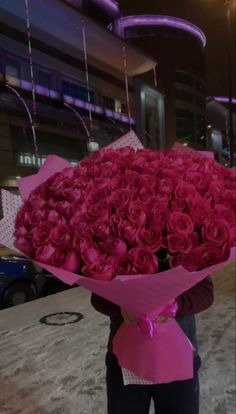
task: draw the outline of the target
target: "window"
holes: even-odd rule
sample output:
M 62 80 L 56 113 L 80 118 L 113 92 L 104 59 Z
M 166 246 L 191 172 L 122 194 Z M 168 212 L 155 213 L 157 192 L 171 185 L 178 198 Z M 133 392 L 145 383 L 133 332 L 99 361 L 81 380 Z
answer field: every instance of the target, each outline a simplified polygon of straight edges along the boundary
M 121 108 L 121 112 L 124 114 L 128 114 L 128 108 L 127 104 L 123 103 L 122 102 Z
M 103 103 L 103 105 L 104 107 L 112 110 L 115 111 L 115 101 L 114 99 L 109 97 L 104 96 L 102 97 Z
M 52 85 L 52 77 L 50 73 L 48 72 L 46 72 L 36 67 L 33 67 L 34 77 L 36 85 L 39 85 L 44 87 L 48 89 L 51 89 Z
M 63 79 L 61 86 L 62 93 L 66 95 L 70 96 L 83 101 L 88 101 L 88 92 L 86 88 L 86 87 L 67 81 L 64 81 Z M 95 96 L 94 92 L 90 90 L 90 102 L 94 104 L 94 100 Z
M 186 84 L 186 85 L 193 86 L 193 78 L 190 74 L 183 72 L 179 71 L 175 71 L 175 81 L 179 83 Z
M 20 79 L 20 62 L 17 61 L 9 58 L 7 58 L 6 63 L 6 70 L 5 68 L 6 77 L 12 77 Z
M 193 95 L 190 93 L 186 91 L 181 90 L 177 90 L 176 93 L 176 99 L 179 100 L 184 101 L 190 103 L 192 103 L 193 99 Z
M 184 109 L 178 108 L 176 110 L 176 123 L 177 135 L 178 139 L 189 138 L 187 139 L 192 139 L 194 136 L 194 116 L 193 112 Z
M 122 105 L 120 100 L 116 99 L 115 102 L 115 112 L 121 113 L 122 109 Z
M 206 89 L 204 84 L 200 80 L 196 80 L 196 89 L 204 94 L 205 94 L 205 89 Z
M 185 109 L 179 108 L 176 109 L 176 114 L 177 118 L 183 118 L 192 119 L 192 121 L 194 116 L 193 112 L 190 111 Z
M 200 108 L 205 108 L 205 100 L 204 99 L 200 97 L 196 97 L 196 105 Z

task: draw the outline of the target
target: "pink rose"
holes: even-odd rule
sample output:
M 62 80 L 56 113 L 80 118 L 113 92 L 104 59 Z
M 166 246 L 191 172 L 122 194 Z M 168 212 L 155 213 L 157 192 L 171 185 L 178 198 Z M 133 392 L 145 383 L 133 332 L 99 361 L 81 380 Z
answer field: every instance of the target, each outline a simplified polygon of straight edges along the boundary
M 142 226 L 145 224 L 147 216 L 146 205 L 142 202 L 138 200 L 136 201 L 131 201 L 129 204 L 127 214 L 127 218 L 138 226 Z
M 64 217 L 68 219 L 70 219 L 74 214 L 76 210 L 76 209 L 75 205 L 68 201 L 58 201 L 55 207 L 56 211 Z
M 203 239 L 219 247 L 220 246 L 230 241 L 230 230 L 228 225 L 225 220 L 217 219 L 211 219 L 213 220 L 208 220 L 204 225 L 202 229 L 202 235 Z
M 185 182 L 180 182 L 176 187 L 174 192 L 176 200 L 177 199 L 184 199 L 184 200 L 190 197 L 192 198 L 196 193 L 196 190 L 194 186 Z
M 135 247 L 131 249 L 130 248 L 129 254 L 131 258 L 133 261 L 133 265 L 132 272 L 138 274 L 153 274 L 157 272 L 158 270 L 158 260 L 157 258 L 149 248 L 145 247 Z
M 68 246 L 71 242 L 72 236 L 72 231 L 70 227 L 67 225 L 62 224 L 58 225 L 53 228 L 52 229 L 49 237 L 52 244 L 59 247 L 64 247 Z
M 150 179 L 150 175 L 143 173 L 139 176 L 140 182 L 140 187 L 146 188 L 145 187 L 153 188 L 155 191 L 156 183 L 155 176 L 152 176 L 152 179 Z
M 114 262 L 114 271 L 116 275 L 129 275 L 134 274 L 133 271 L 133 259 L 128 253 L 120 256 L 116 257 L 116 260 Z
M 19 225 L 16 229 L 14 233 L 14 234 L 16 238 L 24 237 L 28 238 L 26 237 L 29 236 L 29 232 L 24 225 Z
M 197 171 L 192 171 L 190 170 L 185 173 L 184 179 L 187 183 L 191 184 L 196 188 L 198 184 L 202 181 L 203 177 L 201 173 Z
M 91 191 L 88 196 L 86 200 L 87 204 L 90 205 L 94 205 L 101 202 L 102 200 L 106 199 L 106 197 L 109 192 L 107 188 L 104 188 L 94 182 L 94 185 L 97 185 L 97 188 Z M 106 181 L 108 181 L 107 179 Z
M 170 200 L 171 200 L 171 195 L 163 192 L 164 193 L 157 193 L 157 194 L 152 200 L 152 204 L 155 205 L 162 205 L 165 210 L 168 208 Z
M 90 231 L 92 235 L 94 238 L 102 240 L 106 240 L 111 234 L 111 230 L 108 222 L 101 222 L 97 221 L 90 226 Z
M 75 235 L 79 234 L 79 235 L 83 234 L 87 232 L 90 225 L 88 225 L 86 218 L 86 213 L 81 213 L 79 210 L 72 218 L 69 222 L 70 226 L 72 227 L 75 234 Z
M 127 253 L 127 247 L 126 243 L 118 238 L 112 237 L 108 237 L 110 238 L 107 238 L 103 241 L 99 243 L 99 246 L 102 252 L 103 252 L 106 254 L 112 254 L 112 256 L 118 256 L 123 255 Z
M 52 209 L 45 211 L 45 220 L 47 220 L 51 225 L 55 225 L 66 224 L 66 219 L 60 214 L 55 210 L 50 210 Z
M 218 248 L 215 244 L 208 243 L 204 243 L 198 248 L 200 257 L 199 270 L 206 268 L 215 264 L 220 263 L 223 259 L 222 249 Z
M 136 238 L 137 229 L 136 224 L 129 220 L 121 220 L 121 221 L 117 228 L 117 236 L 121 237 L 123 239 L 131 245 L 137 245 Z
M 127 187 L 137 189 L 140 184 L 141 177 L 140 176 L 137 172 L 129 170 L 126 170 L 124 174 L 125 179 L 127 184 Z
M 35 251 L 31 242 L 29 238 L 27 237 L 20 236 L 19 238 L 18 236 L 15 242 L 15 247 L 21 251 L 28 256 L 33 258 L 34 256 Z
M 221 203 L 226 206 L 226 207 L 230 209 L 235 213 L 236 209 L 236 194 L 235 189 L 233 190 L 228 190 L 224 191 L 224 192 L 221 197 Z
M 85 264 L 82 269 L 83 274 L 93 279 L 98 280 L 107 281 L 111 280 L 114 276 L 114 266 L 111 260 L 110 260 L 105 259 L 98 262 L 93 263 L 89 264 Z
M 57 195 L 61 194 L 61 192 L 70 186 L 70 181 L 68 177 L 64 176 L 62 172 L 60 172 L 56 174 L 58 175 L 54 175 L 54 179 L 52 181 L 47 182 L 48 185 L 50 183 L 50 192 L 54 193 L 53 194 L 53 195 Z
M 74 273 L 79 271 L 80 269 L 80 258 L 77 252 L 76 252 L 72 250 L 68 247 L 58 247 L 54 252 L 51 257 L 50 259 L 50 263 L 54 266 L 58 268 L 62 268 L 63 269 Z
M 129 204 L 133 197 L 133 192 L 127 189 L 119 189 L 117 190 L 112 192 L 112 193 L 109 197 L 109 202 L 112 208 L 117 210 L 121 210 L 125 208 Z
M 186 201 L 184 199 L 180 198 L 173 198 L 171 201 L 171 207 L 172 211 L 180 211 L 184 212 L 187 209 L 188 205 Z
M 36 260 L 43 263 L 50 263 L 51 258 L 54 252 L 55 252 L 55 248 L 51 243 L 47 243 L 37 248 L 35 255 Z
M 129 168 L 132 170 L 136 171 L 140 173 L 144 172 L 147 173 L 147 166 L 148 164 L 146 160 L 141 155 L 139 156 L 136 155 L 136 156 L 132 161 L 130 164 Z
M 24 226 L 26 224 L 27 216 L 27 210 L 26 203 L 17 213 L 15 221 L 15 227 L 16 229 L 21 226 Z M 27 204 L 31 206 L 30 207 L 31 211 L 32 209 L 31 205 L 29 203 Z
M 78 239 L 74 239 L 74 247 L 80 251 L 83 261 L 87 264 L 99 263 L 104 260 L 104 255 L 100 250 L 98 245 L 90 239 L 85 237 L 85 238 Z
M 30 226 L 34 226 L 38 224 L 40 221 L 45 219 L 45 210 L 38 207 L 39 208 L 34 208 L 30 213 L 28 219 L 27 217 L 27 222 Z
M 48 241 L 50 233 L 52 229 L 52 225 L 50 223 L 46 222 L 40 222 L 37 226 L 32 229 L 31 233 L 33 246 L 36 248 L 42 245 L 46 245 L 44 244 Z
M 139 200 L 145 203 L 149 203 L 152 198 L 156 196 L 156 191 L 154 187 L 150 186 L 145 186 L 140 188 L 138 196 Z
M 156 206 L 152 209 L 151 210 L 148 217 L 148 223 L 147 221 L 148 227 L 156 229 L 161 229 L 163 232 L 166 228 L 169 211 L 161 205 L 160 206 Z
M 98 220 L 103 221 L 108 221 L 110 218 L 110 209 L 107 203 L 105 202 L 104 202 L 97 203 L 99 204 L 89 206 L 85 215 L 87 223 L 91 223 L 90 224 Z
M 231 246 L 236 246 L 236 227 L 234 224 L 230 230 L 230 242 Z
M 158 191 L 162 192 L 163 193 L 168 193 L 168 194 L 172 193 L 174 187 L 173 180 L 169 178 L 161 178 L 158 185 Z
M 181 233 L 186 235 L 192 233 L 194 229 L 194 225 L 192 220 L 190 216 L 184 213 L 176 211 L 169 214 L 167 226 L 167 227 L 170 232 L 179 233 Z
M 136 235 L 136 240 L 138 245 L 142 247 L 148 247 L 152 252 L 156 252 L 161 248 L 162 244 L 162 233 L 160 229 L 156 229 L 144 227 L 143 227 L 138 230 L 138 231 Z
M 193 272 L 198 270 L 200 263 L 200 258 L 201 258 L 199 249 L 193 249 L 188 252 L 189 253 L 183 254 L 181 254 L 170 259 L 170 263 L 171 267 L 181 266 L 190 272 Z
M 68 177 L 66 178 L 72 179 L 74 174 L 74 167 L 68 167 L 66 168 L 61 172 L 64 177 Z
M 212 210 L 208 203 L 201 197 L 200 196 L 192 199 L 191 198 L 189 209 L 189 213 L 192 219 L 195 226 L 200 226 L 204 224 L 209 218 L 212 214 Z
M 176 233 L 174 234 L 169 234 L 167 237 L 167 244 L 168 250 L 171 254 L 186 253 L 190 252 L 192 248 L 192 241 L 190 236 L 186 234 L 182 233 Z
M 135 151 L 133 147 L 127 146 L 125 147 L 119 148 L 119 151 L 122 156 L 126 156 L 130 158 L 131 155 L 132 157 L 135 153 Z
M 214 208 L 214 212 L 215 212 L 217 217 L 222 219 L 226 221 L 227 223 L 231 225 L 235 223 L 235 217 L 233 211 L 221 204 L 216 204 Z

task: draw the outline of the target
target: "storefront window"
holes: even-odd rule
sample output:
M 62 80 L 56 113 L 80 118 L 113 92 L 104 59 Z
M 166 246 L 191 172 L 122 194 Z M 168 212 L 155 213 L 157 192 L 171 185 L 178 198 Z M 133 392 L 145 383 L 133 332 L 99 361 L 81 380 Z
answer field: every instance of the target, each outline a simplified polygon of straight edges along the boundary
M 88 92 L 86 88 L 86 87 L 73 83 L 69 81 L 63 80 L 61 84 L 61 89 L 63 94 L 79 99 L 83 101 L 88 101 Z M 91 91 L 90 89 L 90 102 L 94 103 L 95 97 L 94 91 Z
M 103 105 L 104 107 L 112 110 L 115 111 L 115 101 L 114 99 L 109 97 L 103 96 Z

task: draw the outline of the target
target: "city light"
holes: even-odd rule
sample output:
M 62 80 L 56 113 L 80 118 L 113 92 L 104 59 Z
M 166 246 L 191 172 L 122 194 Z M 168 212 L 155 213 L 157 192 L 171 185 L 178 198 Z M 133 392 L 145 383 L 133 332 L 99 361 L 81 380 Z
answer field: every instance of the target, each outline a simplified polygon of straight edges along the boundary
M 205 35 L 202 30 L 195 25 L 185 20 L 179 18 L 161 15 L 138 15 L 136 16 L 129 16 L 123 17 L 118 20 L 118 26 L 117 24 L 119 34 L 123 37 L 124 31 L 127 27 L 138 26 L 165 26 L 182 30 L 186 31 L 190 33 L 196 37 L 201 41 L 203 48 L 206 44 L 206 39 Z

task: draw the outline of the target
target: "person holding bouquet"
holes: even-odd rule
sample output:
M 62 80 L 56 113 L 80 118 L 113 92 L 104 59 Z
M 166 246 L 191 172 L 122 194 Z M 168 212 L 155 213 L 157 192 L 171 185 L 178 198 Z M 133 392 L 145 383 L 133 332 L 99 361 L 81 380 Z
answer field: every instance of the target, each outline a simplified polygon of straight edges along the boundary
M 195 348 L 194 359 L 194 377 L 188 380 L 176 381 L 165 384 L 141 385 L 124 385 L 121 369 L 112 348 L 112 342 L 115 335 L 123 321 L 133 324 L 137 324 L 137 320 L 124 309 L 92 293 L 91 301 L 94 308 L 101 313 L 109 316 L 111 321 L 106 362 L 107 369 L 106 376 L 108 414 L 149 414 L 151 399 L 153 399 L 156 414 L 199 414 L 199 386 L 198 373 L 201 363 L 197 350 L 196 332 L 195 319 L 194 315 L 205 310 L 212 305 L 214 299 L 213 292 L 213 284 L 210 277 L 208 277 L 187 291 L 176 299 L 177 307 L 177 312 L 176 319 L 180 326 Z M 156 323 L 168 323 L 169 318 L 166 316 L 159 316 Z

